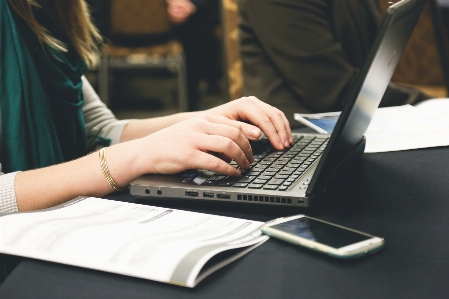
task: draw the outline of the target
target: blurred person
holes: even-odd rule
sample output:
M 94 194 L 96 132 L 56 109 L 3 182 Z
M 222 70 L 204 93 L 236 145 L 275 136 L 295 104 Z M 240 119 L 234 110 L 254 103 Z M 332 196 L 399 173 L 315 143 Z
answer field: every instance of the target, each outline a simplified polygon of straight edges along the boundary
M 244 85 L 244 94 L 251 94 L 283 111 L 294 126 L 299 124 L 292 119 L 294 113 L 315 113 L 342 110 L 345 103 L 345 94 L 366 59 L 377 32 L 382 15 L 378 0 L 279 0 L 238 0 L 240 19 L 239 31 L 240 37 L 240 53 L 242 62 Z M 415 103 L 430 98 L 416 89 L 390 83 L 381 103 L 381 107 Z
M 220 22 L 219 11 L 219 0 L 167 0 L 167 10 L 170 20 L 175 26 L 174 30 L 176 36 L 183 45 L 186 61 L 189 111 L 197 111 L 203 109 L 204 104 L 201 101 L 201 96 L 199 88 L 200 82 L 203 78 L 207 82 L 208 88 L 208 92 L 213 93 L 219 92 L 219 81 L 222 75 L 220 58 L 221 50 L 220 40 L 216 34 L 216 29 Z

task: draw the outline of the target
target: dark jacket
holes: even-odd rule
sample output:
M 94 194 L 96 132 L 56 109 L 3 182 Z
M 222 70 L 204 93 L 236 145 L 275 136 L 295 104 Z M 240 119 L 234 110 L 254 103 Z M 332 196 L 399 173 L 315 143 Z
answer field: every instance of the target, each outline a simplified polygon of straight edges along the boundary
M 345 100 L 344 93 L 362 66 L 369 52 L 382 18 L 382 14 L 377 0 L 239 0 L 240 28 L 240 51 L 243 69 L 245 95 L 255 95 L 262 100 L 283 110 L 294 125 L 293 112 L 321 112 L 342 110 Z M 381 105 L 397 105 L 409 101 L 415 102 L 418 93 L 416 90 L 390 85 Z

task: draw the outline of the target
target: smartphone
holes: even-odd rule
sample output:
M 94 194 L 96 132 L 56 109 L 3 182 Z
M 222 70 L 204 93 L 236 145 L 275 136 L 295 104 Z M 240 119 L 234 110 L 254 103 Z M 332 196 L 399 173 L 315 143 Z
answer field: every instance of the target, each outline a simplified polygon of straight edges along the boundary
M 301 246 L 324 253 L 330 256 L 340 258 L 354 258 L 363 256 L 381 249 L 384 245 L 384 239 L 348 228 L 303 215 L 296 215 L 289 217 L 281 218 L 268 222 L 262 226 L 262 232 L 267 235 Z
M 294 113 L 294 118 L 296 120 L 322 134 L 331 134 L 339 118 L 340 112 L 329 112 L 327 113 L 305 114 Z

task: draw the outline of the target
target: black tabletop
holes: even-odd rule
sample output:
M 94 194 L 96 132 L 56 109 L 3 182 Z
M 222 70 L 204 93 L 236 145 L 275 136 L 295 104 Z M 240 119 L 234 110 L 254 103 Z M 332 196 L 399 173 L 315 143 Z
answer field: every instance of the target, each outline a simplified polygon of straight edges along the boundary
M 0 287 L 0 298 L 192 298 L 449 298 L 449 148 L 433 148 L 400 152 L 365 154 L 350 175 L 344 176 L 340 182 L 328 190 L 319 210 L 313 212 L 316 217 L 386 238 L 386 248 L 371 256 L 353 260 L 339 260 L 271 238 L 258 248 L 208 277 L 193 289 L 97 271 L 34 260 L 23 260 Z M 107 197 L 113 199 L 263 221 L 309 211 L 240 203 L 219 203 L 184 200 L 138 200 L 125 192 Z

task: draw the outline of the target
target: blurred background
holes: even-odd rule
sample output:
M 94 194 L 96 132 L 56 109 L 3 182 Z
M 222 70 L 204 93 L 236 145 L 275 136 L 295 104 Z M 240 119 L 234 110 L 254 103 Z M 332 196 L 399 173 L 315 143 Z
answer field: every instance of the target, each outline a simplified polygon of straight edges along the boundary
M 226 77 L 223 73 L 225 60 L 222 56 L 222 45 L 221 4 L 220 0 L 193 0 L 194 10 L 184 16 L 175 10 L 170 16 L 170 1 L 164 0 L 88 0 L 93 20 L 105 39 L 98 64 L 88 72 L 86 76 L 102 99 L 113 111 L 119 119 L 132 118 L 143 118 L 166 115 L 182 111 L 190 111 L 201 110 L 216 106 L 228 101 Z M 182 4 L 192 2 L 191 1 L 174 1 Z
M 166 115 L 182 111 L 207 109 L 237 98 L 243 96 L 243 81 L 241 71 L 242 66 L 238 49 L 238 2 L 234 0 L 183 0 L 192 2 L 194 9 L 187 7 L 170 7 L 171 3 L 179 0 L 88 0 L 95 23 L 105 38 L 98 65 L 91 69 L 86 75 L 102 99 L 120 119 L 131 118 L 143 118 Z M 394 82 L 419 88 L 432 97 L 446 97 L 449 84 L 449 0 L 430 0 L 416 28 L 393 77 Z M 384 11 L 388 6 L 388 0 L 378 0 Z

